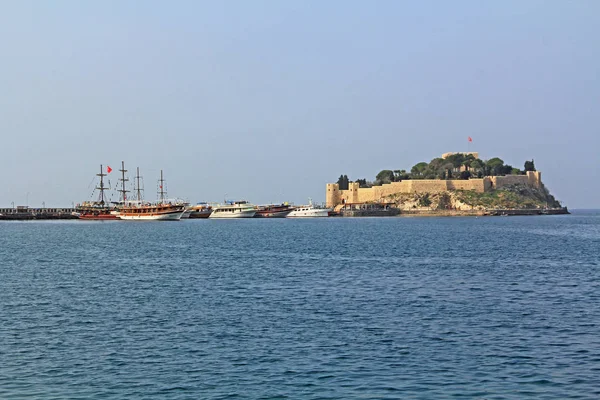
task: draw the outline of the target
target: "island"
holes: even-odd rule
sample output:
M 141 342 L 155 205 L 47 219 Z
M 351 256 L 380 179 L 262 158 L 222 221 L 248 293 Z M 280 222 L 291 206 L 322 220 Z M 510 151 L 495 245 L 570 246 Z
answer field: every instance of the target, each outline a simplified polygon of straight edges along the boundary
M 326 188 L 326 205 L 340 215 L 353 216 L 401 215 L 518 215 L 569 214 L 567 208 L 562 206 L 542 183 L 541 172 L 536 170 L 533 160 L 525 162 L 523 170 L 505 164 L 502 159 L 495 157 L 485 161 L 480 159 L 477 152 L 446 153 L 428 162 L 421 162 L 413 166 L 409 172 L 405 170 L 381 170 L 373 182 L 362 178 L 351 182 L 346 175 L 341 175 L 336 183 L 327 183 Z

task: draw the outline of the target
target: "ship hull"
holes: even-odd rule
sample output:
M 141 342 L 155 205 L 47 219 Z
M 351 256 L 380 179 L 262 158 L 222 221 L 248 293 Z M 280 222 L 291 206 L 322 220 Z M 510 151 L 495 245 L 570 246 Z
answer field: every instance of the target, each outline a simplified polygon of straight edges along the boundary
M 284 210 L 280 211 L 257 211 L 254 217 L 259 218 L 285 218 L 293 210 Z
M 224 219 L 247 218 L 253 218 L 257 211 L 253 210 L 243 210 L 245 211 L 225 212 L 217 212 L 213 211 L 208 218 L 213 219 Z
M 79 219 L 84 220 L 117 220 L 119 219 L 117 215 L 112 214 L 108 213 L 108 214 L 101 213 L 99 214 L 81 214 L 79 215 Z
M 193 210 L 185 210 L 187 211 L 183 211 L 185 212 L 183 213 L 181 218 L 184 219 L 190 218 L 192 211 Z
M 212 212 L 212 210 L 207 210 L 209 211 L 192 211 L 192 212 L 189 217 L 191 219 L 204 219 L 209 218 Z
M 122 220 L 137 220 L 141 221 L 156 220 L 180 220 L 184 212 L 185 211 L 171 211 L 173 212 L 153 213 L 119 213 L 118 217 Z
M 300 211 L 292 211 L 289 215 L 288 213 L 287 218 L 307 218 L 324 217 L 328 217 L 329 215 L 329 211 L 331 210 L 325 209 L 312 209 L 314 210 Z

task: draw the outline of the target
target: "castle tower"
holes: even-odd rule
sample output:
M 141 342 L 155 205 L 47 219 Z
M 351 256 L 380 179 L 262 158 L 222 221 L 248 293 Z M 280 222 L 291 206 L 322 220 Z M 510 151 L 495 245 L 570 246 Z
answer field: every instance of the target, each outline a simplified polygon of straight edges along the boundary
M 339 204 L 341 203 L 341 194 L 339 189 L 339 185 L 336 183 L 328 183 L 326 186 L 326 207 L 334 207 Z
M 358 194 L 358 190 L 360 186 L 361 185 L 357 182 L 349 182 L 347 203 L 348 202 L 353 203 L 358 203 L 359 201 Z
M 541 176 L 541 172 L 539 171 L 527 171 L 528 184 L 538 189 L 542 187 Z

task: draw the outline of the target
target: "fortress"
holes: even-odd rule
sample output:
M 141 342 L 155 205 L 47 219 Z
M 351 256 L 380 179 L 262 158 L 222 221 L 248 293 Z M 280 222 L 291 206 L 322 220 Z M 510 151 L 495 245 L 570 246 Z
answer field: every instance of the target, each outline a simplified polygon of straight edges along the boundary
M 355 203 L 384 202 L 385 197 L 401 193 L 436 193 L 455 190 L 470 190 L 482 193 L 508 186 L 517 184 L 530 186 L 539 189 L 543 187 L 541 180 L 541 171 L 527 171 L 525 175 L 489 176 L 482 178 L 464 180 L 452 179 L 448 180 L 434 179 L 425 180 L 419 179 L 399 181 L 368 188 L 360 188 L 358 182 L 350 182 L 348 190 L 340 190 L 338 183 L 330 183 L 326 185 L 326 207 L 334 207 L 343 203 Z

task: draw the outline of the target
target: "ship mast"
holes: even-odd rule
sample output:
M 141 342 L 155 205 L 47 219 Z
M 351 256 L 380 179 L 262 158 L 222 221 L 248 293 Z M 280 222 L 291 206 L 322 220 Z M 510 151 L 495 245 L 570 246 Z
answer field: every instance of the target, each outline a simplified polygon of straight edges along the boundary
M 125 178 L 125 174 L 127 171 L 124 167 L 124 161 L 122 161 L 122 167 L 119 171 L 123 174 L 121 179 L 122 183 L 122 189 L 118 190 L 121 194 L 121 201 L 122 199 L 124 206 L 127 200 L 127 194 L 130 190 L 126 190 L 126 183 L 129 179 Z
M 105 204 L 105 200 L 104 193 L 105 187 L 103 181 L 103 177 L 107 175 L 103 173 L 103 165 L 101 165 L 100 172 L 100 174 L 95 174 L 100 177 L 100 186 L 95 188 L 101 191 L 100 192 L 99 202 L 102 206 Z
M 163 171 L 161 168 L 161 173 L 159 183 L 159 196 L 161 204 L 164 204 L 165 200 L 164 182 L 163 175 Z
M 140 202 L 142 201 L 141 191 L 140 182 L 139 167 L 137 167 L 137 171 L 136 178 L 137 186 L 136 190 L 137 196 L 137 201 Z

